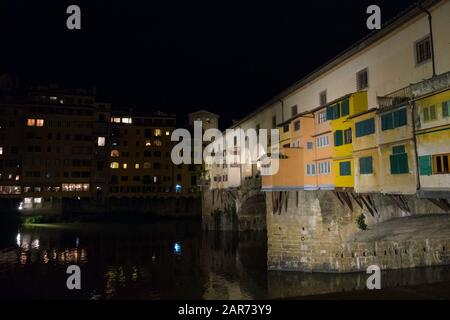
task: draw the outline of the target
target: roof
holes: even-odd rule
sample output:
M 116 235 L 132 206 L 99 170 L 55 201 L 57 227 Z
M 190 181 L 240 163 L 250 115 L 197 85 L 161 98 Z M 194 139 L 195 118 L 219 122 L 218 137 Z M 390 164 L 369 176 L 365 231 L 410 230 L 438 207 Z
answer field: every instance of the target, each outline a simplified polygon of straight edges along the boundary
M 281 102 L 283 98 L 329 71 L 368 47 L 397 29 L 398 28 L 419 15 L 426 15 L 419 6 L 421 3 L 421 8 L 427 9 L 444 0 L 426 0 L 417 2 L 398 14 L 397 16 L 384 24 L 380 30 L 372 32 L 332 59 L 283 91 L 274 97 L 259 108 L 232 125 L 231 127 L 235 127 L 238 126 L 256 114 L 264 110 L 277 102 Z
M 214 116 L 218 118 L 220 117 L 219 115 L 204 109 L 200 109 L 200 110 L 192 112 L 188 114 L 189 116 L 192 115 L 199 113 L 207 113 Z

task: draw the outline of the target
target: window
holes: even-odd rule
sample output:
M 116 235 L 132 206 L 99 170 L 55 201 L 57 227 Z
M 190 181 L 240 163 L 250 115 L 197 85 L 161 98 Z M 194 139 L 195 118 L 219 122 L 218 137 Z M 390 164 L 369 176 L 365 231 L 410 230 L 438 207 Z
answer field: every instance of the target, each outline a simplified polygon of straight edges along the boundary
M 320 106 L 323 106 L 327 104 L 327 91 L 325 90 L 319 93 L 319 100 Z
M 151 141 L 149 140 L 145 140 L 145 145 L 146 147 L 150 147 L 151 145 Z
M 146 169 L 150 169 L 151 167 L 151 163 L 149 162 L 144 162 L 143 164 L 143 168 Z
M 409 173 L 408 161 L 408 157 L 404 145 L 399 145 L 401 146 L 394 146 L 392 152 L 393 154 L 390 156 L 391 174 L 405 174 Z
M 449 166 L 450 154 L 445 154 L 443 155 L 437 155 L 433 156 L 433 166 L 434 168 L 433 173 L 436 174 L 448 174 L 450 173 Z
M 121 123 L 121 118 L 113 117 L 111 117 L 111 122 L 114 123 Z
M 357 90 L 360 91 L 368 88 L 368 70 L 367 68 L 363 70 L 362 70 L 357 73 Z
M 356 132 L 356 137 L 361 137 L 373 134 L 375 133 L 375 119 L 373 118 L 372 118 L 359 122 L 357 122 L 355 126 Z
M 423 118 L 424 122 L 432 121 L 437 119 L 436 110 L 435 106 L 433 105 L 434 106 L 423 107 Z
M 420 156 L 419 159 L 419 171 L 421 176 L 429 176 L 433 174 L 432 161 L 432 156 Z
M 135 164 L 135 169 L 139 169 L 140 168 L 140 164 L 138 163 Z
M 162 134 L 161 129 L 155 129 L 154 132 L 154 136 L 156 137 L 160 137 Z
M 291 116 L 293 117 L 298 114 L 298 109 L 297 105 L 293 106 L 291 108 Z
M 342 143 L 347 144 L 351 144 L 352 142 L 352 130 L 351 128 L 344 131 L 344 142 Z
M 36 119 L 36 126 L 39 127 L 43 127 L 44 125 L 44 120 L 42 119 Z
M 113 157 L 119 157 L 119 150 L 111 150 L 111 152 L 110 156 Z
M 315 176 L 316 174 L 316 165 L 314 164 L 307 164 L 306 167 L 306 175 L 309 176 Z
M 128 124 L 132 124 L 132 118 L 122 118 L 122 123 Z
M 162 141 L 160 140 L 155 140 L 154 142 L 155 146 L 160 147 L 162 146 Z
M 127 169 L 128 166 L 127 163 L 123 163 L 123 169 Z
M 334 132 L 334 143 L 336 147 L 339 146 L 343 145 L 343 132 L 342 130 L 338 130 Z
M 97 144 L 97 145 L 102 147 L 105 146 L 106 139 L 104 138 L 106 137 L 98 137 Z
M 322 148 L 328 146 L 329 146 L 329 135 L 324 135 L 317 138 L 317 146 L 318 148 Z
M 373 159 L 374 158 L 370 157 L 359 158 L 360 170 L 360 174 L 363 175 L 372 174 L 373 172 Z
M 326 175 L 331 173 L 331 164 L 328 160 L 327 162 L 321 162 L 318 164 L 319 174 L 322 175 Z
M 400 127 L 407 125 L 407 113 L 406 108 L 403 108 L 403 109 L 392 112 L 381 116 L 382 128 L 383 131 L 392 129 Z
M 419 64 L 423 63 L 431 59 L 431 41 L 429 36 L 422 40 L 417 42 L 415 46 L 416 54 L 416 63 Z
M 62 191 L 65 192 L 85 192 L 89 191 L 89 184 L 62 184 Z
M 444 118 L 449 117 L 450 115 L 450 99 L 449 101 L 443 102 L 442 105 L 442 114 Z
M 327 117 L 325 109 L 324 111 L 321 111 L 318 115 L 318 122 L 319 124 L 323 123 L 327 121 Z
M 289 125 L 287 124 L 286 123 L 283 127 L 283 132 L 285 133 L 289 132 Z
M 327 112 L 327 120 L 332 120 L 339 119 L 341 116 L 340 109 L 340 105 L 338 102 L 338 104 L 331 106 L 327 107 L 326 114 Z
M 294 124 L 294 129 L 295 131 L 299 131 L 300 129 L 300 121 L 296 121 Z
M 3 147 L 0 147 L 0 155 L 3 155 Z
M 277 126 L 277 120 L 276 116 L 273 116 L 272 119 L 272 127 L 274 130 Z
M 117 162 L 112 162 L 110 166 L 111 169 L 118 169 L 119 167 L 119 163 Z
M 347 162 L 340 162 L 339 164 L 340 172 L 340 176 L 351 176 L 351 162 L 349 161 L 345 161 Z
M 36 119 L 27 119 L 27 126 L 35 126 L 36 124 Z
M 307 149 L 309 150 L 313 150 L 314 146 L 313 142 L 307 142 Z
M 168 136 L 170 135 L 170 131 L 166 130 L 168 131 L 165 131 L 165 135 Z

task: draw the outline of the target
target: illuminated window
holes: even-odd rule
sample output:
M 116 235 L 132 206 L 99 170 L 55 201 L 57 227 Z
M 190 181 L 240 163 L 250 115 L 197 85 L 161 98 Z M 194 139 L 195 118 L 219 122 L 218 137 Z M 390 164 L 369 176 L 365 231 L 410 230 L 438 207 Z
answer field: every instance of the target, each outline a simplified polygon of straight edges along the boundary
M 140 168 L 140 164 L 138 163 L 135 164 L 135 169 L 139 169 Z
M 20 180 L 20 176 L 18 175 L 16 175 L 15 180 L 18 181 Z
M 39 127 L 43 127 L 44 125 L 44 120 L 42 119 L 36 119 L 36 126 Z
M 111 157 L 119 157 L 119 150 L 111 150 L 111 155 L 110 153 Z
M 36 119 L 27 119 L 27 126 L 36 126 Z
M 120 123 L 121 122 L 121 118 L 112 117 L 111 120 L 112 123 Z
M 171 135 L 170 134 L 170 131 L 166 131 L 165 134 L 167 136 Z
M 88 184 L 62 184 L 62 191 L 65 192 L 85 192 L 89 191 L 90 185 Z
M 150 162 L 144 162 L 143 167 L 145 169 L 150 169 L 151 167 L 151 166 Z
M 105 146 L 106 141 L 105 137 L 98 137 L 97 145 L 99 146 L 103 146 L 101 147 Z
M 112 162 L 110 166 L 112 170 L 113 169 L 118 169 L 119 167 L 119 163 L 117 162 Z
M 41 204 L 42 202 L 42 198 L 41 197 L 39 198 L 34 198 L 33 201 L 35 204 Z
M 122 118 L 122 123 L 131 124 L 132 124 L 132 118 Z
M 0 155 L 3 155 L 3 147 L 0 147 Z
M 123 163 L 123 169 L 127 169 L 127 163 Z
M 149 140 L 145 140 L 145 145 L 146 147 L 150 147 L 151 145 L 151 141 Z
M 155 129 L 154 132 L 154 136 L 156 137 L 160 137 L 162 133 L 161 134 L 161 129 Z
M 155 146 L 160 147 L 162 146 L 162 141 L 160 140 L 155 140 L 154 142 Z
M 158 179 L 157 175 L 156 177 L 155 175 L 153 178 L 154 183 L 157 183 Z

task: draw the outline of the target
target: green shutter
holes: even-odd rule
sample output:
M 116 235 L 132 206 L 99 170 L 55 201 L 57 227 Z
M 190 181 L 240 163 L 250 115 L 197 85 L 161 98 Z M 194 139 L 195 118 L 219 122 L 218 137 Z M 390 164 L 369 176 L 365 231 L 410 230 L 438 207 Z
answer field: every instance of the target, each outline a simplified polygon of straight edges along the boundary
M 376 133 L 375 132 L 375 119 L 373 118 L 367 120 L 367 133 L 368 135 Z
M 349 111 L 349 100 L 347 99 L 342 102 L 342 116 L 348 116 L 350 112 Z
M 394 154 L 390 156 L 391 168 L 391 174 L 405 174 L 409 173 L 408 158 L 407 153 L 402 153 L 404 154 Z
M 398 127 L 405 126 L 407 123 L 407 113 L 406 108 L 399 110 L 394 112 L 394 126 L 392 127 L 396 128 Z
M 372 174 L 373 172 L 373 163 L 372 165 L 373 160 L 372 157 L 366 157 L 364 158 L 360 158 L 360 174 Z
M 364 135 L 363 126 L 363 122 L 358 122 L 357 124 L 356 122 L 355 129 L 356 129 L 355 132 L 356 137 L 362 137 Z
M 334 142 L 335 146 L 339 146 L 343 145 L 343 132 L 340 130 L 336 131 L 335 130 L 334 137 Z
M 349 161 L 347 162 L 341 162 L 339 163 L 340 171 L 340 176 L 351 176 L 351 162 Z
M 396 156 L 398 157 L 399 165 L 399 169 L 401 174 L 405 174 L 409 173 L 408 158 L 407 154 L 405 153 L 397 155 Z
M 443 117 L 446 118 L 444 117 L 449 117 L 450 115 L 450 99 L 449 101 L 443 102 L 442 105 L 442 109 Z
M 428 176 L 432 175 L 432 157 L 430 156 L 420 156 L 419 159 L 419 163 L 420 175 L 424 176 Z
M 393 129 L 393 117 L 392 113 L 387 114 L 383 115 L 382 114 L 381 120 L 382 118 L 382 129 L 383 131 L 391 129 Z
M 326 111 L 327 121 L 334 120 L 333 115 L 333 106 L 330 106 L 326 108 Z
M 390 160 L 391 174 L 399 174 L 398 163 L 396 155 L 391 155 L 390 158 Z

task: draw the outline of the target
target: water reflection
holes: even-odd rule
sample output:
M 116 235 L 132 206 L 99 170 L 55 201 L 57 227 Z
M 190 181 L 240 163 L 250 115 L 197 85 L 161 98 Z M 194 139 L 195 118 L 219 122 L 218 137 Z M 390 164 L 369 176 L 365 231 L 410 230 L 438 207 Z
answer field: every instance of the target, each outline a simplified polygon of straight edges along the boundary
M 144 225 L 99 225 L 93 224 L 44 228 L 23 228 L 17 233 L 3 233 L 9 236 L 0 238 L 0 298 L 65 299 L 251 299 L 284 298 L 365 289 L 366 274 L 351 274 L 343 275 L 266 272 L 266 235 L 262 233 L 235 234 L 231 233 L 202 233 L 199 223 L 172 222 Z M 433 268 L 383 273 L 382 282 L 383 287 L 450 281 L 449 268 Z M 82 272 L 82 290 L 68 291 L 65 285 L 67 277 L 66 269 L 69 264 L 78 264 Z

